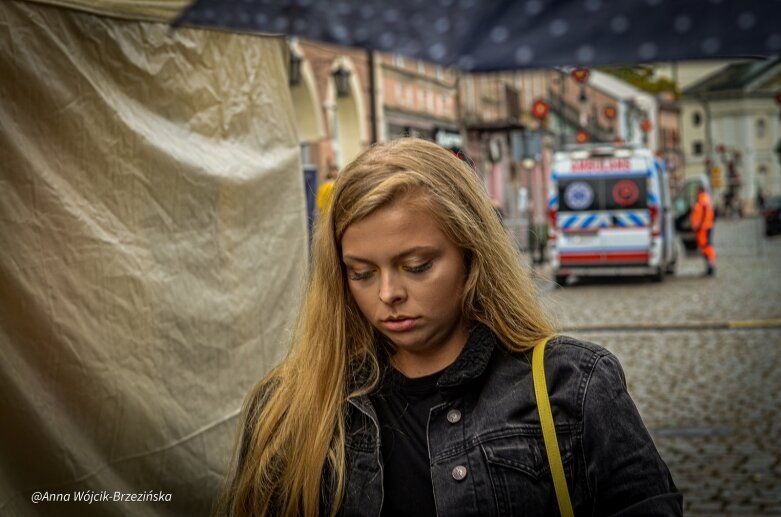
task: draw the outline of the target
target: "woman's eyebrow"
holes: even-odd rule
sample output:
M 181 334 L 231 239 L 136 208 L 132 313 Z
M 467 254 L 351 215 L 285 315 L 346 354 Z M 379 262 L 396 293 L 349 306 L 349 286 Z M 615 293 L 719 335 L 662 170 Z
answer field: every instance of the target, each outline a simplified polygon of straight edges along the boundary
M 427 253 L 436 252 L 438 248 L 430 246 L 413 246 L 415 247 L 408 248 L 393 256 L 391 260 L 395 261 L 417 253 Z M 354 262 L 367 264 L 371 264 L 372 261 L 364 258 L 351 255 L 343 255 L 343 262 Z
M 351 262 L 364 263 L 368 264 L 372 262 L 367 259 L 365 259 L 358 257 L 357 257 L 350 255 L 344 255 L 343 258 L 343 262 Z

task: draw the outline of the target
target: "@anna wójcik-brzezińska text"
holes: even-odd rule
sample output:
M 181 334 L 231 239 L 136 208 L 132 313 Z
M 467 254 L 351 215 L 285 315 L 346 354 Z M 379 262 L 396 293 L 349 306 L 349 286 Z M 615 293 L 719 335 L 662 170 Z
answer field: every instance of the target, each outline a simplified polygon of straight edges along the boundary
M 172 494 L 167 492 L 151 490 L 143 492 L 136 492 L 80 490 L 81 491 L 63 492 L 35 491 L 31 496 L 31 500 L 34 504 L 52 502 L 75 502 L 89 504 L 104 502 L 170 502 L 172 499 Z

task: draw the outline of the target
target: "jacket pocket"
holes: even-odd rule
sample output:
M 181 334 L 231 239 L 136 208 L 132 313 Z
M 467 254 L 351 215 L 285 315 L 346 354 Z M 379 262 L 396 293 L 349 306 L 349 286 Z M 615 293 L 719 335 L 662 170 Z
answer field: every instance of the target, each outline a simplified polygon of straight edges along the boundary
M 551 473 L 542 436 L 534 434 L 518 434 L 483 442 L 481 446 L 487 463 L 498 514 L 503 516 L 522 515 L 559 515 Z M 572 486 L 573 455 L 571 435 L 559 435 L 559 445 L 568 485 Z

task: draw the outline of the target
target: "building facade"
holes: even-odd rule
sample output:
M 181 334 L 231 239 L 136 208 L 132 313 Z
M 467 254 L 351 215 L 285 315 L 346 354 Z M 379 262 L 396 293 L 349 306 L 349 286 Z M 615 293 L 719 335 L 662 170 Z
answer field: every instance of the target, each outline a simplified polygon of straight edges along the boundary
M 781 168 L 776 148 L 781 145 L 781 123 L 779 119 L 781 108 L 774 98 L 781 89 L 781 59 L 761 61 L 745 61 L 726 65 L 684 90 L 681 102 L 682 142 L 684 153 L 684 173 L 687 177 L 699 174 L 708 174 L 711 179 L 715 202 L 724 211 L 733 190 L 741 210 L 749 213 L 756 212 L 757 193 L 761 190 L 764 196 L 781 194 Z
M 407 136 L 414 136 L 434 141 L 446 147 L 460 147 L 462 141 L 458 118 L 457 93 L 456 87 L 457 75 L 453 70 L 419 60 L 413 60 L 397 54 L 378 53 L 380 65 L 382 90 L 380 94 L 382 107 L 380 125 L 381 129 L 379 137 L 381 141 Z
M 290 87 L 300 136 L 304 173 L 310 198 L 329 173 L 340 169 L 371 143 L 406 136 L 423 137 L 446 147 L 464 149 L 510 233 L 521 249 L 533 248 L 546 221 L 548 179 L 552 152 L 584 139 L 590 142 L 626 142 L 648 147 L 666 159 L 673 173 L 680 162 L 678 112 L 674 99 L 661 100 L 606 74 L 591 70 L 585 78 L 567 70 L 516 71 L 490 74 L 462 74 L 433 64 L 396 55 L 303 40 L 291 39 Z M 537 100 L 548 107 L 547 117 L 535 118 L 531 108 Z M 315 215 L 310 206 L 310 220 Z

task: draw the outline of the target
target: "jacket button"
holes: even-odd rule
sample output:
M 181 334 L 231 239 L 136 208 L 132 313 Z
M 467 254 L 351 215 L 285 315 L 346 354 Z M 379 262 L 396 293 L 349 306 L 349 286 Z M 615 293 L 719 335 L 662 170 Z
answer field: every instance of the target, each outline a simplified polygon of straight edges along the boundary
M 453 468 L 452 472 L 452 476 L 455 480 L 460 481 L 461 481 L 466 478 L 467 474 L 467 468 L 464 466 L 460 465 Z
M 452 424 L 458 423 L 461 419 L 462 415 L 460 411 L 456 409 L 451 409 L 447 414 L 447 420 Z

